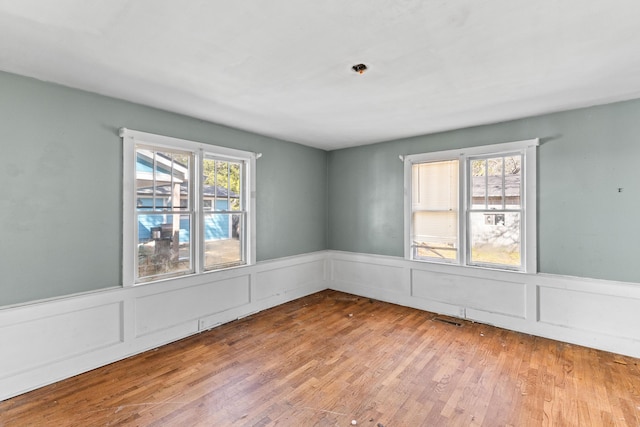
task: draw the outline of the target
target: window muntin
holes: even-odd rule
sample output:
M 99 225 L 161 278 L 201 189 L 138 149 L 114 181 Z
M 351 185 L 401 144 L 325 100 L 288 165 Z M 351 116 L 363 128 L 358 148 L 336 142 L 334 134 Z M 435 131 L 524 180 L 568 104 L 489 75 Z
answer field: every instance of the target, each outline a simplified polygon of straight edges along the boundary
M 128 285 L 252 264 L 255 259 L 255 182 L 254 173 L 256 155 L 252 153 L 135 131 L 122 129 L 124 153 L 124 182 L 123 223 L 124 228 L 123 259 L 123 284 Z
M 406 258 L 414 260 L 521 271 L 528 271 L 536 268 L 535 204 L 536 200 L 535 171 L 537 139 L 458 150 L 402 156 L 405 162 L 405 207 Z M 445 165 L 449 170 L 443 173 Z

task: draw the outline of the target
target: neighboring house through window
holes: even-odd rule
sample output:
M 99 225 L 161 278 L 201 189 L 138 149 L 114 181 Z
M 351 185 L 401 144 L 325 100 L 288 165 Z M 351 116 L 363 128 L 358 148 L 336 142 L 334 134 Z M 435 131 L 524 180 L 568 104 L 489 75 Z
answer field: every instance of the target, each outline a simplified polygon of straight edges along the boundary
M 130 130 L 122 128 L 123 148 L 124 195 L 123 206 L 124 238 L 123 283 L 127 285 L 251 264 L 255 258 L 255 154 L 249 152 Z
M 538 139 L 501 144 L 405 156 L 405 257 L 412 260 L 532 272 L 536 270 L 536 151 Z

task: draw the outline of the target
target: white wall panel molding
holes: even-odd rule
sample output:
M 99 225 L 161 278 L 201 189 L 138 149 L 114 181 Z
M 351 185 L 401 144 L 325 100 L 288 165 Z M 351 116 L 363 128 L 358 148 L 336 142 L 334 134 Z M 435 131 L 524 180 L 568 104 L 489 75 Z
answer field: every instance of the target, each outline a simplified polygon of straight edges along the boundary
M 28 321 L 14 323 L 0 328 L 0 342 L 2 342 L 2 362 L 0 374 L 0 381 L 7 377 L 50 365 L 50 364 L 119 344 L 123 342 L 123 301 L 110 302 L 76 310 L 34 318 Z M 14 344 L 27 341 L 31 351 L 24 352 L 22 346 Z M 102 324 L 100 328 L 95 327 Z
M 221 271 L 187 278 L 125 288 L 116 288 L 0 309 L 0 401 L 5 399 L 156 347 L 219 325 L 328 288 L 325 278 L 326 264 L 326 252 L 317 252 L 259 263 L 252 266 Z
M 246 275 L 214 281 L 204 284 L 139 297 L 135 299 L 135 316 L 136 337 L 142 336 L 149 333 L 160 331 L 190 321 L 196 321 L 200 318 L 231 309 L 244 305 L 250 304 L 250 275 Z
M 405 269 L 401 266 L 376 262 L 372 259 L 367 261 L 359 260 L 356 261 L 347 259 L 333 259 L 332 278 L 346 284 L 367 284 L 367 287 L 376 288 L 387 293 L 395 293 L 401 295 L 411 294 L 411 284 L 407 282 L 405 274 Z
M 475 309 L 508 316 L 525 318 L 525 284 L 521 281 L 508 281 L 495 279 L 479 278 L 437 272 L 433 272 L 415 269 L 411 269 L 412 296 L 418 298 L 459 306 L 464 309 Z M 465 317 L 464 313 L 460 317 Z
M 293 265 L 289 265 L 273 266 L 273 268 L 266 268 L 256 274 L 257 285 L 252 290 L 252 296 L 254 300 L 259 301 L 264 299 L 289 293 L 308 286 L 315 287 L 322 283 L 322 289 L 326 288 L 325 277 L 325 261 L 324 257 L 303 263 L 297 263 Z M 287 284 L 295 283 L 296 287 L 292 288 Z
M 0 401 L 25 392 L 286 302 L 329 288 L 429 311 L 463 318 L 514 330 L 640 358 L 640 340 L 635 327 L 640 321 L 640 284 L 538 274 L 533 275 L 454 266 L 419 263 L 395 257 L 327 251 L 307 254 L 259 263 L 253 266 L 211 273 L 182 281 L 173 280 L 128 288 L 118 288 L 0 309 Z
M 526 333 L 640 358 L 640 334 L 636 331 L 640 320 L 640 284 L 544 274 L 529 274 L 409 261 L 402 258 L 331 251 L 327 253 L 330 275 L 328 279 L 330 288 L 363 296 L 466 319 Z

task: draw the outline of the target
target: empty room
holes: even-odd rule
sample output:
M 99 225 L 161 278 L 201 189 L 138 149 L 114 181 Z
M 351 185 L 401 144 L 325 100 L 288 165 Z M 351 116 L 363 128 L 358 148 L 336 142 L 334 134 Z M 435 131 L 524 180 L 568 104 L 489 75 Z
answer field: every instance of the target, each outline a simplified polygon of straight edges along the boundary
M 640 3 L 632 0 L 449 1 L 421 0 L 286 1 L 64 0 L 0 1 L 0 220 L 0 426 L 576 426 L 640 426 L 640 167 Z

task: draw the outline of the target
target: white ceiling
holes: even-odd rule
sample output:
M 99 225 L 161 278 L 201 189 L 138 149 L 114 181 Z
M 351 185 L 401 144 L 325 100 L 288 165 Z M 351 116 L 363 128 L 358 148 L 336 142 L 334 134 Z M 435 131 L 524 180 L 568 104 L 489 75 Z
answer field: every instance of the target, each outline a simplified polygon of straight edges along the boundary
M 329 150 L 534 115 L 554 111 L 640 97 L 640 0 L 234 0 L 0 0 L 0 69 L 177 112 L 269 136 Z M 361 76 L 351 70 L 352 64 L 365 63 L 370 69 Z

